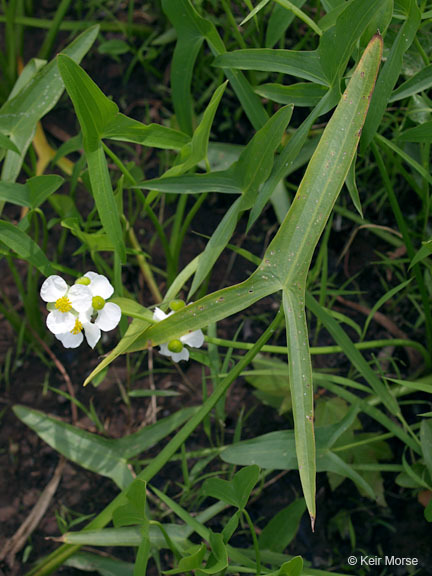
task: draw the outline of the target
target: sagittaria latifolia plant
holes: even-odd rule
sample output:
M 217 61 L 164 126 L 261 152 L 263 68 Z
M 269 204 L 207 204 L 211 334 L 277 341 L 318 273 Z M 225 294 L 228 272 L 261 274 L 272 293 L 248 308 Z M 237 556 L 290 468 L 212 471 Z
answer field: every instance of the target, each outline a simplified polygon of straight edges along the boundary
M 374 143 L 398 149 L 376 133 L 397 81 L 403 55 L 413 41 L 422 16 L 414 0 L 398 0 L 397 15 L 403 22 L 376 82 L 383 52 L 383 36 L 393 16 L 393 0 L 354 0 L 350 2 L 323 2 L 327 14 L 320 26 L 291 2 L 278 2 L 272 21 L 273 47 L 296 15 L 320 38 L 317 49 L 308 51 L 262 48 L 227 51 L 214 23 L 200 15 L 190 0 L 162 0 L 162 6 L 177 35 L 171 70 L 171 85 L 176 129 L 157 124 L 145 125 L 119 112 L 118 106 L 102 92 L 79 64 L 97 37 L 97 27 L 86 30 L 50 63 L 32 62 L 25 67 L 11 95 L 0 111 L 0 144 L 5 151 L 2 174 L 1 202 L 14 202 L 24 209 L 19 227 L 2 219 L 0 223 L 0 241 L 48 278 L 41 284 L 40 295 L 48 305 L 47 326 L 66 347 L 78 347 L 85 338 L 93 348 L 103 332 L 116 328 L 121 313 L 133 319 L 114 348 L 87 377 L 85 384 L 95 381 L 119 355 L 144 352 L 154 347 L 174 361 L 188 360 L 203 343 L 206 328 L 273 294 L 281 296 L 282 304 L 267 328 L 241 359 L 218 380 L 212 394 L 197 408 L 183 410 L 164 421 L 164 436 L 183 425 L 170 442 L 135 476 L 127 461 L 141 453 L 146 429 L 113 443 L 105 438 L 103 461 L 97 463 L 97 472 L 112 479 L 122 492 L 80 532 L 69 532 L 62 537 L 64 544 L 30 572 L 32 576 L 52 573 L 84 545 L 130 545 L 139 548 L 133 574 L 144 574 L 152 547 L 170 547 L 179 564 L 171 573 L 218 574 L 228 569 L 228 557 L 250 573 L 301 574 L 302 562 L 298 559 L 274 573 L 267 566 L 245 505 L 261 473 L 251 457 L 231 460 L 227 449 L 222 457 L 228 462 L 247 465 L 229 481 L 210 479 L 203 484 L 203 495 L 219 499 L 215 506 L 196 517 L 149 483 L 225 396 L 230 386 L 285 320 L 294 431 L 284 431 L 280 452 L 288 469 L 297 467 L 313 528 L 316 516 L 316 471 L 331 471 L 353 479 L 369 497 L 374 495 L 370 485 L 330 449 L 353 423 L 360 408 L 421 457 L 420 442 L 403 421 L 397 401 L 338 324 L 305 289 L 313 254 L 345 181 L 355 206 L 361 211 L 355 185 L 354 169 L 357 148 L 363 151 L 370 145 L 379 160 L 381 154 Z M 258 268 L 243 282 L 200 297 L 204 282 L 231 238 L 241 217 L 247 215 L 249 232 L 280 183 L 292 171 L 317 119 L 334 110 L 310 159 L 291 206 L 261 260 L 247 254 Z M 334 383 L 325 384 L 353 406 L 339 423 L 314 437 L 313 382 L 323 375 L 312 373 L 305 305 L 322 322 L 369 385 L 354 384 L 364 392 L 372 392 L 404 426 L 399 426 L 382 411 Z M 40 153 L 35 175 L 24 184 L 14 183 L 23 168 L 31 141 L 36 151 L 44 150 L 37 124 L 56 104 L 65 87 L 82 131 L 53 156 L 74 183 L 80 177 L 94 199 L 99 232 L 84 226 L 79 214 L 52 197 L 64 181 L 57 175 L 42 175 L 49 161 Z M 112 283 L 101 274 L 67 269 L 62 263 L 51 262 L 28 233 L 41 205 L 50 198 L 64 229 L 71 232 L 89 252 L 97 270 L 106 272 Z M 254 129 L 253 136 L 229 168 L 213 171 L 208 163 L 210 134 L 216 115 L 223 105 L 229 85 Z M 179 272 L 178 261 L 185 232 L 209 192 L 229 195 L 234 200 L 209 240 L 204 251 Z M 123 205 L 123 191 L 139 199 L 162 244 L 166 259 L 167 292 L 162 296 Z M 177 152 L 175 160 L 161 177 L 146 180 L 110 148 L 112 141 Z M 217 86 L 196 125 L 190 85 L 202 43 L 209 47 L 214 68 L 226 81 Z M 83 458 L 77 449 L 46 432 L 52 427 L 59 432 L 55 419 L 19 406 L 14 409 L 18 417 L 71 460 L 82 464 Z M 122 288 L 122 266 L 135 257 L 155 304 L 151 308 L 141 306 Z M 151 490 L 188 527 L 182 533 L 149 519 L 146 490 Z M 274 72 L 306 80 L 293 85 L 265 84 L 254 89 L 242 70 Z M 170 239 L 154 211 L 155 203 L 166 194 L 179 196 Z M 228 543 L 242 520 L 250 530 L 254 551 L 253 561 Z M 86 467 L 95 471 L 94 438 L 64 424 L 59 439 L 72 434 L 87 446 Z M 203 524 L 227 505 L 236 509 L 222 534 L 217 534 Z M 286 137 L 294 105 L 313 108 L 304 121 Z M 431 329 L 429 299 L 422 276 L 416 272 L 428 335 Z M 425 77 L 400 90 L 411 95 L 425 88 Z M 260 96 L 284 105 L 270 116 Z M 63 156 L 82 149 L 82 159 L 74 166 Z M 208 544 L 193 545 L 187 538 L 194 531 Z M 121 175 L 113 186 L 109 161 Z M 421 166 L 409 162 L 429 183 L 430 177 Z M 249 17 L 253 19 L 269 2 L 260 2 Z M 196 198 L 189 214 L 185 213 L 187 196 Z M 100 252 L 112 252 L 112 267 L 100 256 Z M 187 305 L 178 298 L 190 283 Z M 65 274 L 77 276 L 71 287 L 62 279 Z M 423 426 L 421 436 L 426 447 L 429 429 Z

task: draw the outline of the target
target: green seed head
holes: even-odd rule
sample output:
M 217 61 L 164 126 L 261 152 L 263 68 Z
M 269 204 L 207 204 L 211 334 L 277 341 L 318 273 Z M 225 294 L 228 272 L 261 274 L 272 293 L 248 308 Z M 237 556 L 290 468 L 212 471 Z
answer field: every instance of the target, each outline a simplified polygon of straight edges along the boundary
M 105 300 L 100 296 L 94 296 L 92 299 L 92 305 L 95 310 L 99 310 L 98 311 L 103 309 L 105 305 Z
M 79 284 L 87 286 L 91 283 L 91 280 L 87 277 L 81 277 L 75 281 L 75 284 Z
M 179 353 L 182 351 L 183 347 L 183 345 L 181 341 L 177 339 L 173 340 L 168 343 L 168 350 L 174 353 Z
M 171 301 L 169 305 L 170 309 L 173 311 L 178 311 L 185 307 L 186 305 L 184 301 L 180 299 L 176 299 L 172 301 Z

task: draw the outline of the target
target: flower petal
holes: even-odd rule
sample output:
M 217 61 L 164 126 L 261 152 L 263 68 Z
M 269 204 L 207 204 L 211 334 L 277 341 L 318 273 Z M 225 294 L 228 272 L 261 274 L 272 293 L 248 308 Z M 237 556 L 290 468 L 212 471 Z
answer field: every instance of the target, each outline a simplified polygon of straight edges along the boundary
M 118 324 L 120 320 L 121 316 L 121 310 L 119 306 L 113 303 L 106 303 L 103 309 L 99 311 L 95 323 L 100 329 L 104 331 L 108 331 L 114 329 Z
M 199 348 L 203 345 L 204 341 L 204 335 L 202 331 L 201 330 L 197 330 L 184 335 L 183 335 L 180 339 L 182 343 L 187 344 L 187 345 L 192 347 Z
M 159 322 L 163 320 L 169 316 L 159 308 L 157 307 L 156 307 L 153 314 L 153 320 L 156 320 L 154 321 Z
M 168 349 L 168 345 L 169 344 L 165 343 L 160 345 L 160 351 L 159 349 L 160 354 L 166 356 L 171 357 L 173 361 L 178 362 L 181 360 L 189 360 L 189 351 L 185 348 L 183 348 L 181 352 L 177 353 L 172 352 Z
M 69 312 L 63 313 L 57 310 L 56 310 L 49 313 L 47 317 L 46 322 L 48 328 L 52 333 L 56 335 L 64 333 L 69 332 L 74 328 L 75 324 L 76 318 L 73 314 Z
M 98 274 L 94 272 L 87 272 L 84 276 L 90 279 L 90 285 L 88 286 L 93 296 L 100 296 L 106 300 L 112 295 L 114 291 L 113 287 L 105 276 Z
M 79 347 L 83 340 L 82 332 L 78 332 L 76 335 L 70 332 L 60 334 L 56 334 L 56 338 L 61 341 L 65 348 L 75 348 Z
M 89 288 L 86 286 L 78 284 L 74 284 L 70 289 L 68 293 L 68 297 L 70 300 L 74 309 L 79 312 L 85 312 L 91 307 L 92 303 L 92 294 Z
M 86 323 L 82 325 L 84 326 L 83 327 L 86 339 L 90 347 L 93 349 L 99 340 L 101 336 L 101 332 L 99 328 L 99 327 L 94 324 L 90 323 Z
M 57 275 L 51 275 L 44 281 L 41 287 L 40 294 L 41 298 L 46 302 L 54 302 L 58 299 L 65 295 L 68 289 L 68 286 L 64 279 Z

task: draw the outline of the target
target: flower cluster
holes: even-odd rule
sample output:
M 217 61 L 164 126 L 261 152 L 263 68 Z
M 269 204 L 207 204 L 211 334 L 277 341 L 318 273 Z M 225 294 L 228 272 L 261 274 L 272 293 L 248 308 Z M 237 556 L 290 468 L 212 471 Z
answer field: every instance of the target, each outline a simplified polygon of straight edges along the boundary
M 121 316 L 121 308 L 117 305 L 106 301 L 114 292 L 113 287 L 105 276 L 92 272 L 87 272 L 84 276 L 78 279 L 72 287 L 68 286 L 64 279 L 56 275 L 49 276 L 42 285 L 40 293 L 42 299 L 46 302 L 49 312 L 46 322 L 48 328 L 66 348 L 76 348 L 84 341 L 83 332 L 90 347 L 94 348 L 101 336 L 101 331 L 108 331 L 114 329 L 119 323 Z
M 101 336 L 101 331 L 108 331 L 114 329 L 119 323 L 121 316 L 121 309 L 117 304 L 105 301 L 114 293 L 113 287 L 105 276 L 92 272 L 88 272 L 78 279 L 73 286 L 69 286 L 64 279 L 57 275 L 49 276 L 42 285 L 40 293 L 42 299 L 46 302 L 49 313 L 46 320 L 47 327 L 66 348 L 77 348 L 84 341 L 84 335 L 90 347 L 94 348 Z M 165 356 L 171 357 L 174 362 L 185 361 L 189 360 L 190 353 L 186 346 L 200 348 L 204 342 L 204 336 L 202 330 L 190 331 L 179 338 L 160 345 L 160 353 Z M 185 306 L 185 302 L 181 300 L 173 300 L 170 304 L 171 312 L 166 313 L 156 306 L 153 317 L 154 322 L 160 322 Z

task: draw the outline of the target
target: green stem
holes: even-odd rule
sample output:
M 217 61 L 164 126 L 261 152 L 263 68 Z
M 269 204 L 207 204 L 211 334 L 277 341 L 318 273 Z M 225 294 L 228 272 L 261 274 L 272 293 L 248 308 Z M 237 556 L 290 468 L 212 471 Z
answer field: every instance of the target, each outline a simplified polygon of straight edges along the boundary
M 377 348 L 381 348 L 388 346 L 409 347 L 418 350 L 422 355 L 425 361 L 427 367 L 430 367 L 431 361 L 429 354 L 423 345 L 415 341 L 402 339 L 381 339 L 365 342 L 353 343 L 354 347 L 360 350 L 365 350 Z M 207 336 L 205 338 L 206 342 L 224 347 L 233 348 L 243 350 L 248 350 L 254 345 L 250 343 L 240 342 L 218 338 L 214 338 Z M 344 353 L 342 346 L 332 345 L 334 346 L 318 346 L 310 348 L 310 355 Z M 271 345 L 267 345 L 262 347 L 262 352 L 266 352 L 276 354 L 287 354 L 288 348 L 284 346 Z
M 274 319 L 254 345 L 223 380 L 208 399 L 204 402 L 200 408 L 175 436 L 137 477 L 135 481 L 150 481 L 174 455 L 227 391 L 231 385 L 241 373 L 245 367 L 249 364 L 271 336 L 284 317 L 280 309 Z M 45 576 L 51 574 L 71 556 L 80 549 L 80 545 L 73 545 L 65 544 L 48 556 L 43 563 L 29 571 L 26 576 Z M 128 502 L 126 491 L 122 491 L 119 495 L 86 526 L 84 530 L 94 530 L 101 529 L 111 521 L 114 510 Z
M 254 526 L 250 517 L 247 511 L 243 508 L 242 512 L 248 524 L 251 534 L 256 557 L 256 575 L 259 576 L 261 573 L 261 560 L 259 547 Z

